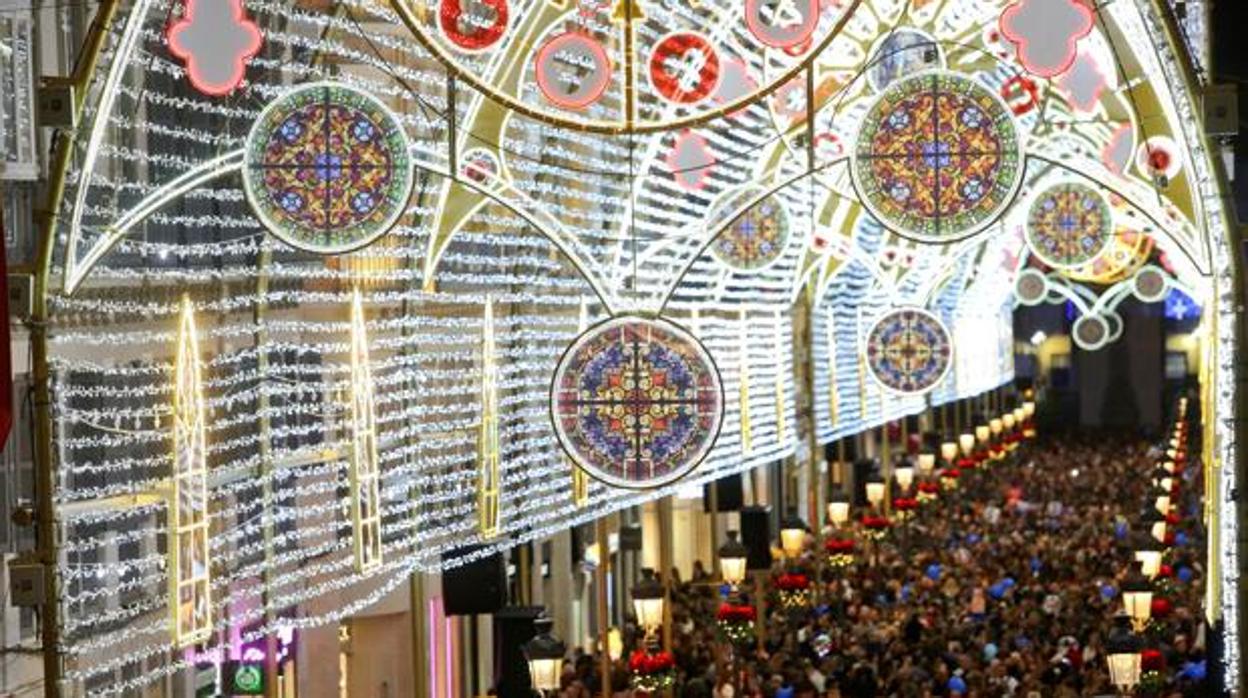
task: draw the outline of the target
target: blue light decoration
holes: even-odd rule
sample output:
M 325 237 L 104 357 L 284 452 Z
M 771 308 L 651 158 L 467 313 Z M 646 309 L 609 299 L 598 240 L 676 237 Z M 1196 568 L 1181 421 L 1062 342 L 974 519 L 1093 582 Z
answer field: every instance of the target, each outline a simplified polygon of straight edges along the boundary
M 1164 302 L 1165 306 L 1164 311 L 1166 319 L 1176 321 L 1190 320 L 1195 321 L 1199 320 L 1203 309 L 1189 296 L 1178 288 L 1171 288 Z

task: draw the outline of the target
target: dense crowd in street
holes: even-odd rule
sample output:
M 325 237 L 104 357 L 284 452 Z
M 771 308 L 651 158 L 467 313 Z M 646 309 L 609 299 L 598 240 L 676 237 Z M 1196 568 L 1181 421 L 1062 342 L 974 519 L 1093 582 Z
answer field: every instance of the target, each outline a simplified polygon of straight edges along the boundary
M 778 560 L 770 578 L 798 569 L 814 580 L 809 605 L 788 609 L 777 603 L 773 583 L 766 584 L 764 627 L 739 643 L 727 642 L 715 621 L 725 591 L 712 582 L 715 572 L 698 564 L 693 580 L 674 579 L 671 652 L 676 676 L 671 695 L 691 698 L 745 696 L 762 698 L 976 696 L 1114 696 L 1105 659 L 1105 640 L 1123 606 L 1121 590 L 1133 559 L 1131 544 L 1141 533 L 1140 512 L 1153 505 L 1151 474 L 1162 457 L 1160 447 L 1134 436 L 1099 433 L 1043 438 L 1026 443 L 1004 460 L 962 473 L 957 490 L 943 491 L 905 523 L 894 518 L 887 534 L 874 543 L 861 528 L 861 509 L 847 532 L 825 529 L 823 537 L 853 537 L 853 563 L 833 567 L 814 557 L 823 553 L 812 534 L 800 559 Z M 1163 566 L 1154 581 L 1153 619 L 1143 633 L 1145 682 L 1136 695 L 1209 696 L 1202 608 L 1204 573 L 1200 467 L 1194 459 L 1178 476 Z M 566 666 L 561 697 L 584 698 L 601 694 L 596 659 L 578 652 Z M 630 687 L 627 656 L 617 664 L 611 685 L 616 696 L 642 693 Z M 753 605 L 751 583 L 747 583 L 737 601 Z

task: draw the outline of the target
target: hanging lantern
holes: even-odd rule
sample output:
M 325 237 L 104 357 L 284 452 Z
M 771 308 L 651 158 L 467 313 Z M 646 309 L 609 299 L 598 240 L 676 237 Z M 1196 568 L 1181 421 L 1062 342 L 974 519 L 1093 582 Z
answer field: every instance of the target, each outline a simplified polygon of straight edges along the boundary
M 1151 535 L 1143 534 L 1136 538 L 1134 546 L 1134 559 L 1140 563 L 1140 570 L 1143 575 L 1150 580 L 1156 577 L 1160 570 L 1164 549 Z

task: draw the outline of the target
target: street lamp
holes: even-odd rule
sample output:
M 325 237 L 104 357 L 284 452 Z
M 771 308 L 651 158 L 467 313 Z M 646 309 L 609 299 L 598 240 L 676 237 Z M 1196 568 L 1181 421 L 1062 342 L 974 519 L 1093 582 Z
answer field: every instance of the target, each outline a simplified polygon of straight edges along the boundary
M 941 444 L 941 456 L 947 463 L 952 464 L 957 457 L 958 445 L 955 441 L 947 441 Z
M 566 650 L 564 643 L 552 633 L 553 620 L 543 613 L 534 622 L 538 634 L 528 641 L 523 648 L 526 656 L 533 688 L 544 695 L 559 690 L 563 664 Z
M 908 465 L 904 465 L 895 469 L 894 475 L 900 488 L 904 493 L 908 493 L 913 483 L 914 475 L 914 468 Z
M 828 518 L 832 525 L 836 527 L 840 527 L 847 523 L 849 519 L 851 507 L 851 503 L 845 493 L 838 489 L 831 494 L 827 506 L 827 512 Z
M 999 418 L 992 418 L 989 423 L 989 428 L 992 435 L 999 436 L 1003 430 L 1003 421 Z
M 990 424 L 983 424 L 975 427 L 975 436 L 978 443 L 982 445 L 987 444 L 990 438 L 992 433 Z
M 1022 404 L 1023 414 L 1026 420 L 1033 417 L 1036 409 L 1036 405 L 1034 401 L 1026 401 Z
M 795 514 L 791 514 L 782 524 L 780 534 L 781 547 L 786 557 L 792 559 L 798 558 L 802 552 L 808 528 L 803 520 Z
M 1138 569 L 1134 565 L 1124 580 L 1121 591 L 1124 604 L 1124 611 L 1130 618 L 1133 626 L 1137 632 L 1143 632 L 1151 618 L 1151 611 L 1153 592 L 1151 582 L 1139 573 Z
M 964 433 L 959 436 L 959 443 L 963 457 L 970 457 L 973 451 L 975 443 L 975 435 L 972 433 Z
M 885 483 L 879 475 L 871 475 L 865 483 L 865 494 L 868 501 L 872 507 L 879 507 L 885 498 L 886 488 Z
M 1140 514 L 1139 521 L 1141 530 L 1147 530 L 1157 542 L 1164 542 L 1167 529 L 1167 525 L 1166 518 L 1161 515 L 1155 508 L 1147 508 Z
M 923 477 L 929 477 L 935 468 L 936 457 L 934 453 L 926 452 L 919 454 L 917 460 L 918 470 Z
M 1115 628 L 1110 632 L 1105 645 L 1106 657 L 1111 681 L 1122 695 L 1128 695 L 1138 685 L 1141 672 L 1141 658 L 1142 642 L 1130 629 L 1131 617 L 1119 613 L 1115 618 Z
M 1021 426 L 1025 420 L 1026 417 L 1024 409 L 1021 407 L 1016 407 L 1012 412 L 1012 414 L 1014 421 L 1017 425 Z
M 634 611 L 638 621 L 648 638 L 652 636 L 663 623 L 666 592 L 663 586 L 656 577 L 653 568 L 642 568 L 642 578 L 632 589 Z
M 1150 535 L 1141 533 L 1135 540 L 1134 551 L 1134 559 L 1140 563 L 1141 573 L 1150 580 L 1156 577 L 1160 570 L 1162 557 L 1165 549 Z
M 724 583 L 728 584 L 734 590 L 739 587 L 746 577 L 748 552 L 747 548 L 738 540 L 738 531 L 729 530 L 727 534 L 728 541 L 719 549 L 719 557 L 721 577 Z

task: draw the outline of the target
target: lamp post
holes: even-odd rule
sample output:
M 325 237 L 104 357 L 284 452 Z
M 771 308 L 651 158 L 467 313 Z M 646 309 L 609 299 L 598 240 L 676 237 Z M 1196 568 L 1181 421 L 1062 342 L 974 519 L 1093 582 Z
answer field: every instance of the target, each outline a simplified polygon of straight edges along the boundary
M 1159 573 L 1164 552 L 1164 547 L 1149 534 L 1142 531 L 1133 536 L 1134 559 L 1140 563 L 1140 571 L 1147 579 L 1152 580 Z
M 666 596 L 664 587 L 655 576 L 655 571 L 650 568 L 642 568 L 642 578 L 632 589 L 634 611 L 639 624 L 643 630 L 647 646 L 653 646 L 657 630 L 662 626 L 664 615 Z
M 801 556 L 804 546 L 805 538 L 808 532 L 808 528 L 805 522 L 795 513 L 791 513 L 782 523 L 780 533 L 781 547 L 787 559 L 794 560 Z
M 728 541 L 719 550 L 719 559 L 721 578 L 724 583 L 728 584 L 733 592 L 737 591 L 746 577 L 748 550 L 738 539 L 738 532 L 730 530 L 727 534 Z
M 843 491 L 838 489 L 831 494 L 827 506 L 827 514 L 829 522 L 836 528 L 842 527 L 848 522 L 851 509 L 851 502 L 847 496 Z
M 953 440 L 942 442 L 941 449 L 941 455 L 947 466 L 952 467 L 957 456 L 958 450 L 958 443 Z
M 894 475 L 902 494 L 908 494 L 913 483 L 914 477 L 914 468 L 907 464 L 894 469 Z
M 1133 565 L 1132 569 L 1124 580 L 1121 589 L 1124 605 L 1124 611 L 1131 620 L 1132 625 L 1137 632 L 1144 632 L 1151 618 L 1151 610 L 1153 591 L 1151 582 L 1138 572 L 1137 568 Z
M 879 509 L 885 497 L 886 491 L 886 486 L 882 478 L 877 474 L 868 477 L 864 486 L 866 499 L 873 508 Z
M 1125 696 L 1129 695 L 1139 683 L 1141 672 L 1141 658 L 1142 642 L 1130 629 L 1131 617 L 1120 613 L 1115 619 L 1115 626 L 1108 636 L 1105 646 L 1106 658 L 1111 681 L 1120 694 Z
M 917 460 L 918 471 L 921 477 L 926 479 L 930 477 L 935 468 L 936 458 L 936 454 L 929 452 L 923 452 L 918 455 Z
M 533 688 L 542 695 L 552 694 L 559 690 L 563 663 L 566 651 L 565 644 L 552 633 L 553 620 L 543 613 L 534 621 L 538 634 L 526 643 L 523 648 L 527 660 Z
M 1139 527 L 1141 531 L 1146 531 L 1158 542 L 1164 542 L 1167 530 L 1167 523 L 1166 518 L 1159 513 L 1156 508 L 1148 507 L 1140 514 L 1139 521 Z

